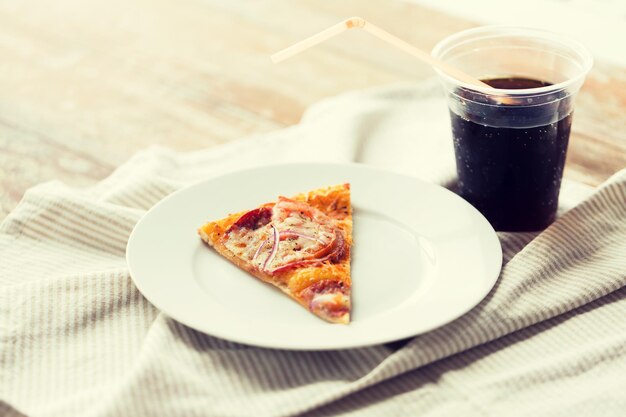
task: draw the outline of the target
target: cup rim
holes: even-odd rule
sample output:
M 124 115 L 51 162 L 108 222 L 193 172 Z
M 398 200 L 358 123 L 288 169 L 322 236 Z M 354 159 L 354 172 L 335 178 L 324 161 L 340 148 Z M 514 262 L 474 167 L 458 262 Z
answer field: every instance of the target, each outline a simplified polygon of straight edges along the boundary
M 441 77 L 461 87 L 489 95 L 534 95 L 552 92 L 566 88 L 583 80 L 593 65 L 594 60 L 592 55 L 584 45 L 568 36 L 545 30 L 520 26 L 498 25 L 485 25 L 457 32 L 441 40 L 432 48 L 431 55 L 439 60 L 443 52 L 457 43 L 462 39 L 473 35 L 488 34 L 492 32 L 493 36 L 483 36 L 483 38 L 495 38 L 503 35 L 518 34 L 538 39 L 545 39 L 557 42 L 571 50 L 581 58 L 582 68 L 576 76 L 562 82 L 543 87 L 522 89 L 502 89 L 482 87 L 461 81 L 437 68 L 433 68 Z

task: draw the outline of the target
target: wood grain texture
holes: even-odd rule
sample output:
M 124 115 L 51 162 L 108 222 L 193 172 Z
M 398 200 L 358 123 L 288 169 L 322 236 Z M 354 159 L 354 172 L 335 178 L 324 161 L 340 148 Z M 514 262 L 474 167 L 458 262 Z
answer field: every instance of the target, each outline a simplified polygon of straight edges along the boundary
M 423 49 L 430 49 L 439 39 L 474 24 L 415 5 L 394 1 L 369 1 L 347 0 L 336 2 L 272 0 L 268 1 L 222 0 L 96 0 L 18 1 L 6 0 L 0 2 L 0 220 L 14 207 L 28 187 L 54 178 L 74 185 L 90 184 L 106 176 L 134 152 L 155 143 L 183 151 L 214 146 L 248 134 L 269 131 L 296 123 L 307 106 L 320 99 L 353 89 L 424 79 L 433 75 L 432 70 L 360 31 L 353 31 L 275 67 L 268 55 L 348 16 L 360 15 Z M 597 63 L 580 94 L 577 105 L 566 172 L 566 177 L 596 185 L 626 164 L 626 69 Z

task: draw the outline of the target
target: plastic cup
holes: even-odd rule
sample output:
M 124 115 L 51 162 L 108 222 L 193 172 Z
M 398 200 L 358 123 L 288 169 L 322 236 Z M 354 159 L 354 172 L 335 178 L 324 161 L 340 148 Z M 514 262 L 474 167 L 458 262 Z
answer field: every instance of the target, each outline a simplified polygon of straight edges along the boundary
M 482 212 L 497 231 L 535 231 L 543 229 L 555 220 L 562 176 L 568 144 L 575 98 L 593 62 L 592 56 L 585 48 L 567 37 L 539 30 L 512 27 L 486 26 L 461 32 L 444 39 L 436 45 L 432 52 L 434 56 L 459 69 L 498 88 L 480 88 L 461 82 L 438 70 L 446 92 L 450 113 L 460 195 Z

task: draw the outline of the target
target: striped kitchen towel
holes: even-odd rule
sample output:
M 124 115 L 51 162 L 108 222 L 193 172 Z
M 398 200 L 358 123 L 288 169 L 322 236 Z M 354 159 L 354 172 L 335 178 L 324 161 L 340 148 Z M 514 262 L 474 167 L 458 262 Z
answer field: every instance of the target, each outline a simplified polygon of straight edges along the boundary
M 199 333 L 161 314 L 134 287 L 124 260 L 126 241 L 136 221 L 153 205 L 175 189 L 230 169 L 271 161 L 358 161 L 440 182 L 449 181 L 453 173 L 446 110 L 433 84 L 351 93 L 313 106 L 297 127 L 246 139 L 221 147 L 181 155 L 158 147 L 139 153 L 104 181 L 83 190 L 52 182 L 28 190 L 18 207 L 0 225 L 0 416 L 353 416 L 407 415 L 446 416 L 622 416 L 626 411 L 626 169 L 590 194 L 570 182 L 562 189 L 562 216 L 543 233 L 500 233 L 505 265 L 494 289 L 474 310 L 450 324 L 407 341 L 353 350 L 313 352 L 280 351 L 241 345 Z

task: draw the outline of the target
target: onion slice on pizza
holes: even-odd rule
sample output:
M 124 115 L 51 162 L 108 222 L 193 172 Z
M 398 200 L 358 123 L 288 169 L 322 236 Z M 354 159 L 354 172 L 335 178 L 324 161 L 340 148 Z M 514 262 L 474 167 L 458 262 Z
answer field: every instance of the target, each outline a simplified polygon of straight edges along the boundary
M 329 322 L 346 324 L 350 322 L 351 301 L 350 252 L 352 241 L 352 215 L 349 184 L 341 184 L 296 195 L 290 198 L 279 197 L 277 201 L 264 204 L 251 210 L 232 214 L 222 219 L 206 223 L 198 229 L 200 237 L 226 259 L 257 278 L 276 287 L 317 316 Z

